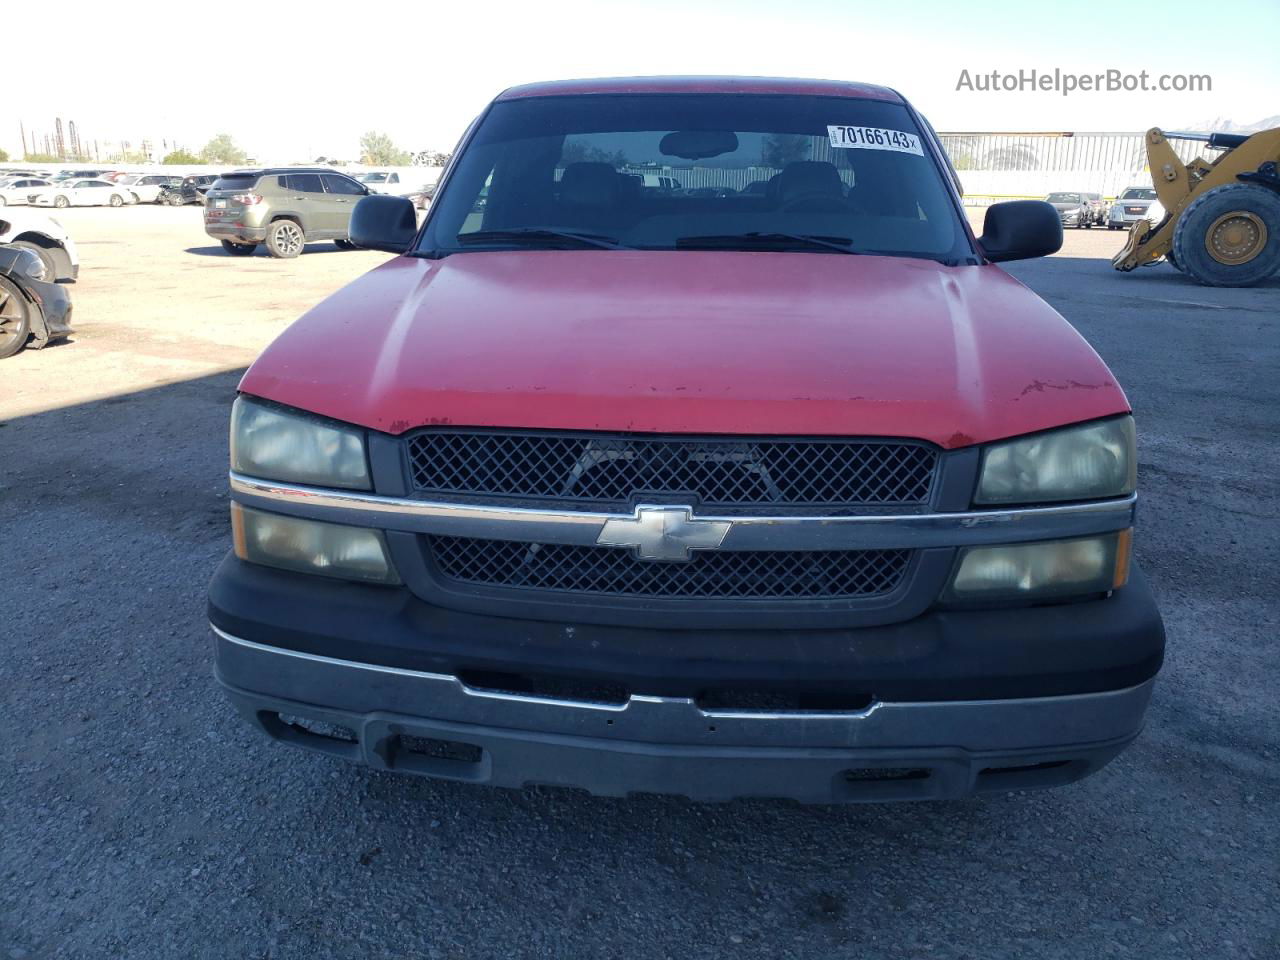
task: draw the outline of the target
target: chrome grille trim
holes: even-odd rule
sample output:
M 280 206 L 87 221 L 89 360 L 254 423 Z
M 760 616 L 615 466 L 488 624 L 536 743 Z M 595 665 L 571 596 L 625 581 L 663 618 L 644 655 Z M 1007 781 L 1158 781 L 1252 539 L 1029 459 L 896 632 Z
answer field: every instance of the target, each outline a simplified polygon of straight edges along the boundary
M 926 514 L 837 516 L 719 516 L 694 512 L 695 519 L 725 522 L 729 528 L 718 551 L 902 549 L 1027 542 L 1094 535 L 1121 530 L 1133 525 L 1137 494 L 1122 498 L 1077 504 Z M 625 514 L 442 502 L 384 496 L 365 492 L 312 487 L 259 479 L 232 472 L 229 477 L 233 497 L 243 504 L 310 519 L 405 532 L 595 547 L 607 521 L 637 518 L 644 504 Z

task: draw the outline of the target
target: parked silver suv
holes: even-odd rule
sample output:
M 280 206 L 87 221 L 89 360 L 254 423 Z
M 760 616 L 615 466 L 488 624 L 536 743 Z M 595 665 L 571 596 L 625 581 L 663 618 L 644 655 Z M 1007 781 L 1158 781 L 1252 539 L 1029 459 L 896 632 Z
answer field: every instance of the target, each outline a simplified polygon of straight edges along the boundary
M 222 175 L 207 192 L 204 215 L 206 233 L 220 241 L 227 254 L 243 256 L 252 254 L 259 243 L 264 243 L 270 255 L 279 258 L 295 258 L 309 241 L 331 240 L 342 249 L 354 249 L 349 240 L 348 225 L 355 202 L 371 192 L 352 178 L 331 169 L 287 167 L 236 171 Z
M 1107 224 L 1109 229 L 1115 230 L 1126 228 L 1146 216 L 1149 207 L 1157 198 L 1156 191 L 1151 187 L 1141 187 L 1134 186 L 1124 189 L 1111 207 Z

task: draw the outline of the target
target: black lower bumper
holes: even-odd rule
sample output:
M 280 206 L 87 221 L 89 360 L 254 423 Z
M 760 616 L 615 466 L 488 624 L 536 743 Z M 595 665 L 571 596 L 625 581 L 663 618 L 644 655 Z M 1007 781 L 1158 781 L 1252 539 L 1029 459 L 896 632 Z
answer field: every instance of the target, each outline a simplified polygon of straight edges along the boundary
M 748 796 L 782 797 L 812 804 L 953 798 L 976 793 L 1056 786 L 1080 779 L 1103 767 L 1137 736 L 1153 683 L 1101 694 L 1028 700 L 874 705 L 862 711 L 799 715 L 706 711 L 680 698 L 634 698 L 622 705 L 557 702 L 468 688 L 455 678 L 429 674 L 370 672 L 358 665 L 288 655 L 218 636 L 218 677 L 235 706 L 250 723 L 272 738 L 381 769 L 505 787 L 545 784 L 585 789 L 594 794 L 674 793 L 709 802 Z M 268 695 L 230 683 L 226 676 L 256 674 L 255 683 L 297 691 L 305 700 Z
M 837 631 L 661 630 L 513 620 L 431 608 L 402 588 L 369 587 L 271 570 L 228 557 L 214 578 L 210 595 L 218 678 L 243 716 L 271 737 L 380 768 L 504 786 L 544 783 L 581 787 L 598 794 L 677 793 L 706 801 L 753 795 L 822 802 L 924 799 L 1067 783 L 1099 769 L 1137 736 L 1163 652 L 1163 628 L 1146 584 L 1136 569 L 1129 585 L 1106 600 L 1019 610 L 934 612 L 900 625 Z
M 232 223 L 224 223 L 217 221 L 207 221 L 205 225 L 206 233 L 214 239 L 245 243 L 261 243 L 265 241 L 267 232 L 267 227 L 256 227 L 238 226 Z
M 537 690 L 545 682 L 597 683 L 631 694 L 701 698 L 745 691 L 807 697 L 814 702 L 987 700 L 1079 694 L 1133 687 L 1155 676 L 1163 660 L 1164 627 L 1145 579 L 1135 567 L 1129 585 L 1106 599 L 1021 609 L 934 611 L 901 624 L 841 630 L 684 630 L 549 622 L 478 615 L 427 605 L 405 588 L 367 586 L 269 569 L 227 556 L 210 587 L 209 616 L 214 627 L 254 643 L 344 660 L 459 676 L 497 675 L 503 688 Z

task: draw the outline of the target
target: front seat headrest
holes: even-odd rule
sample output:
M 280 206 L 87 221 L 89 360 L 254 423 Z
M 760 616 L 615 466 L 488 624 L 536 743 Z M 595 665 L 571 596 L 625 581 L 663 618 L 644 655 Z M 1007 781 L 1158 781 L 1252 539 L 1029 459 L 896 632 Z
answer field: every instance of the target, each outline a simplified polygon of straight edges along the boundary
M 778 175 L 776 187 L 778 200 L 784 203 L 804 198 L 820 198 L 843 199 L 844 195 L 843 183 L 835 166 L 829 162 L 819 161 L 799 161 L 788 164 Z
M 577 162 L 566 165 L 559 184 L 560 199 L 565 204 L 600 206 L 611 204 L 616 201 L 620 187 L 620 177 L 612 165 L 604 162 Z

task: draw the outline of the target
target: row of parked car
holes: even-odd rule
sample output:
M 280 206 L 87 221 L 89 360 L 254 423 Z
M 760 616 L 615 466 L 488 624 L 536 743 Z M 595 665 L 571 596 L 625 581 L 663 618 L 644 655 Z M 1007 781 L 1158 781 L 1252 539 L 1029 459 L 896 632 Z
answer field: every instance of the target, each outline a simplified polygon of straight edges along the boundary
M 0 171 L 0 206 L 25 205 L 58 207 L 107 205 L 116 206 L 143 203 L 176 205 L 203 204 L 208 190 L 222 174 L 197 174 L 184 176 L 161 172 L 130 172 L 107 169 L 79 169 L 54 172 L 31 170 Z M 423 179 L 388 169 L 344 173 L 371 192 L 411 197 L 420 208 L 428 203 L 434 186 Z
M 1126 229 L 1138 220 L 1146 216 L 1149 207 L 1157 198 L 1154 188 L 1133 186 L 1127 188 L 1113 201 L 1109 202 L 1098 193 L 1082 192 L 1053 192 L 1045 198 L 1058 212 L 1063 226 L 1081 229 L 1106 225 L 1110 230 Z
M 81 170 L 62 171 L 56 174 L 42 173 L 35 171 L 11 171 L 0 176 L 0 206 L 24 205 L 57 207 L 110 205 L 115 207 L 138 203 L 157 203 L 177 205 L 200 202 L 209 185 L 216 179 L 216 175 L 183 176 L 160 173 L 135 173 L 107 170 Z

